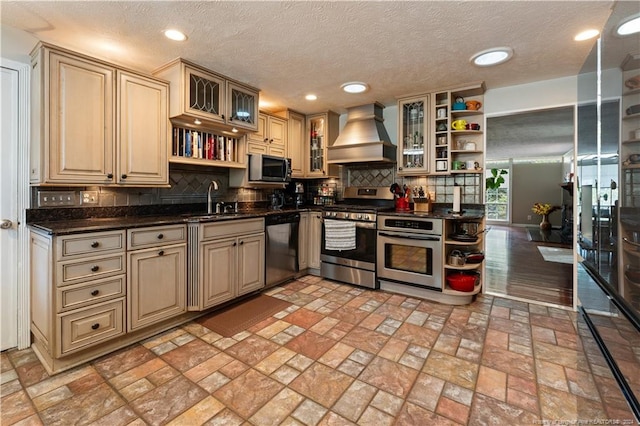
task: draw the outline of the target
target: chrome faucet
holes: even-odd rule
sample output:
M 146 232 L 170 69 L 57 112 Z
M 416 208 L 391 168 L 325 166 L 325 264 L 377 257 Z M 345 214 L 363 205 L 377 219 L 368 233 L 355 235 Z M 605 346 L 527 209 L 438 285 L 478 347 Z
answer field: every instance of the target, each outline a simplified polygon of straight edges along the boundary
M 216 190 L 216 192 L 219 188 L 218 183 L 214 180 L 212 180 L 209 185 L 208 187 L 207 194 L 207 212 L 208 214 L 212 214 L 212 198 L 211 194 L 212 190 Z

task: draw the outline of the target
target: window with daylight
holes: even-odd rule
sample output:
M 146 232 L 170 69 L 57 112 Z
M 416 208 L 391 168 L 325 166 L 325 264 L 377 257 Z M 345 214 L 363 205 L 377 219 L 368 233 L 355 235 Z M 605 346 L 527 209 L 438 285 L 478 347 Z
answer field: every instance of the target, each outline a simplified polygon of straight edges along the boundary
M 486 199 L 485 203 L 486 209 L 486 216 L 487 220 L 509 222 L 509 188 L 511 169 L 508 164 L 504 164 L 502 168 L 500 165 L 493 165 L 487 164 L 487 168 L 485 171 L 485 178 L 493 177 L 491 169 L 494 168 L 507 171 L 507 173 L 500 175 L 505 181 L 496 189 L 487 188 L 486 193 Z

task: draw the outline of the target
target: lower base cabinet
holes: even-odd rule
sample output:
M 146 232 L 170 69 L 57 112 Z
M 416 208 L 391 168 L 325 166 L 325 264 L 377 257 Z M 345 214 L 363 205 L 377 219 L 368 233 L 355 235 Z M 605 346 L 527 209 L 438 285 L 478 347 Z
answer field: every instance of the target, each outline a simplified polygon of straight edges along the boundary
M 189 296 L 188 306 L 190 310 L 201 310 L 210 308 L 240 296 L 263 288 L 265 284 L 265 251 L 264 218 L 237 220 L 230 222 L 215 222 L 190 225 L 190 252 L 192 256 L 190 261 Z
M 319 275 L 320 271 L 321 263 L 320 255 L 321 257 L 322 233 L 322 213 L 318 211 L 319 212 L 310 212 L 309 227 L 309 235 L 308 266 L 312 273 Z
M 128 254 L 128 293 L 129 297 L 128 326 L 129 331 L 141 328 L 186 312 L 186 243 L 182 244 L 135 251 Z

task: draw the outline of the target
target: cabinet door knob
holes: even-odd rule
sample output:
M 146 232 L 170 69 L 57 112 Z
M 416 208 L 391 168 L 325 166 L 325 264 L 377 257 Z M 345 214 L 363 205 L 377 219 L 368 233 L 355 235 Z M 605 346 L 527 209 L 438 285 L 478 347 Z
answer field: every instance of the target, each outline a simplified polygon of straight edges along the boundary
M 97 241 L 93 241 L 91 244 L 92 249 L 93 248 L 95 248 L 99 247 L 100 243 Z
M 93 272 L 97 272 L 99 270 L 99 266 L 97 265 L 95 265 L 91 267 L 91 271 Z
M 234 247 L 238 245 L 237 244 L 235 241 L 233 244 Z
M 159 239 L 163 239 L 164 237 L 165 236 L 161 233 L 159 234 L 158 234 L 157 238 Z
M 113 173 L 108 173 L 107 176 L 108 179 L 113 179 Z
M 100 326 L 100 324 L 98 323 L 96 323 L 91 326 L 91 327 L 93 330 L 97 330 Z
M 159 256 L 163 256 L 164 254 L 164 250 L 160 250 L 158 253 Z
M 221 118 L 224 120 L 225 119 L 225 115 L 223 114 L 221 114 Z
M 244 241 L 240 241 L 240 245 L 243 245 L 244 243 Z
M 264 138 L 264 142 L 267 143 L 268 142 L 268 138 Z
M 122 174 L 121 177 L 122 179 L 126 179 L 127 177 L 127 175 L 126 174 Z
M 99 290 L 95 289 L 97 290 L 93 290 L 90 294 L 93 296 L 97 296 L 99 294 Z

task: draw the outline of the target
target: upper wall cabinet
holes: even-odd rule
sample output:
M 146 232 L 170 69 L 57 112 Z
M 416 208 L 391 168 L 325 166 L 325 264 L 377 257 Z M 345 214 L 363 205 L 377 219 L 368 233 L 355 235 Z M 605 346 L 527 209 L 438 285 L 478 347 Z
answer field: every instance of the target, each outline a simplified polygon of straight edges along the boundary
M 258 112 L 259 90 L 250 86 L 229 79 L 188 61 L 179 58 L 156 70 L 153 75 L 170 81 L 170 100 L 169 115 L 173 120 L 185 125 L 193 124 L 229 130 L 235 127 L 237 130 L 258 131 Z
M 484 115 L 482 107 L 485 87 L 483 82 L 477 82 L 452 89 L 398 99 L 398 157 L 397 171 L 400 176 L 425 175 L 447 175 L 459 173 L 482 173 L 484 165 L 484 137 L 481 129 L 484 124 Z
M 119 68 L 110 64 L 42 43 L 32 51 L 32 134 L 30 180 L 33 185 L 104 185 L 163 186 L 168 184 L 168 140 L 170 131 L 168 117 L 168 84 L 163 81 Z
M 259 113 L 259 124 L 257 132 L 248 134 L 247 152 L 251 154 L 266 154 L 281 157 L 286 157 L 287 137 L 287 120 L 281 118 L 263 113 Z

